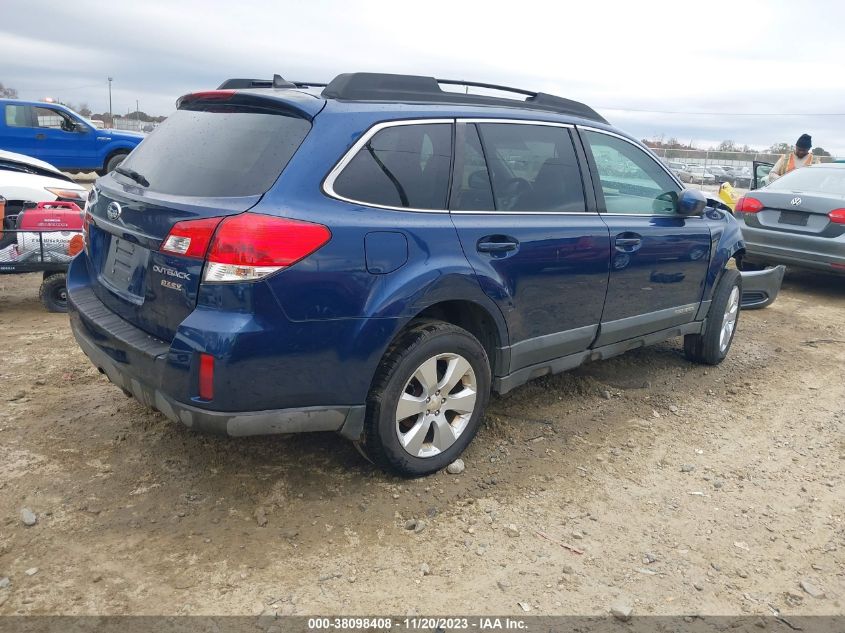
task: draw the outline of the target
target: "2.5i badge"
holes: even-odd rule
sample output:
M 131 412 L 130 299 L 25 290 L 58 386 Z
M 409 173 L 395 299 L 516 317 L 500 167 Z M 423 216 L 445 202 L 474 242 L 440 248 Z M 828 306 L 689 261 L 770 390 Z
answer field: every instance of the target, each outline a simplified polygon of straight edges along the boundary
M 181 291 L 183 287 L 182 283 L 177 283 L 164 279 L 160 281 L 160 285 L 166 288 L 174 290 Z

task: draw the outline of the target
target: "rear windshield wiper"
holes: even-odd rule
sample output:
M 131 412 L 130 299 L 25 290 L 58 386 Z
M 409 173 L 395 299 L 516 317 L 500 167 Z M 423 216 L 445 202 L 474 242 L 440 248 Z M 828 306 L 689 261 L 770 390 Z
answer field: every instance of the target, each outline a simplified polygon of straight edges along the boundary
M 144 187 L 149 187 L 149 181 L 142 175 L 138 172 L 132 169 L 120 166 L 119 166 L 114 169 L 115 172 L 119 173 L 128 177 L 137 183 Z

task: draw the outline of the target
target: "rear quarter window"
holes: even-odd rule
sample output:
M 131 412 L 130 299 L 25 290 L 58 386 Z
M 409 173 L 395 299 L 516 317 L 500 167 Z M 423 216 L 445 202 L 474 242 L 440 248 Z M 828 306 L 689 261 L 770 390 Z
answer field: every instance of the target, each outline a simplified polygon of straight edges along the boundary
M 356 154 L 332 183 L 333 192 L 340 197 L 366 204 L 402 208 L 444 210 L 446 205 L 451 163 L 452 127 L 450 123 L 410 124 L 388 127 L 374 134 Z
M 228 107 L 195 105 L 190 108 L 180 109 L 169 117 L 131 153 L 122 166 L 136 171 L 147 179 L 150 191 L 175 195 L 211 197 L 232 197 L 258 195 L 268 190 L 279 176 L 299 147 L 311 128 L 310 122 L 284 112 L 248 107 Z

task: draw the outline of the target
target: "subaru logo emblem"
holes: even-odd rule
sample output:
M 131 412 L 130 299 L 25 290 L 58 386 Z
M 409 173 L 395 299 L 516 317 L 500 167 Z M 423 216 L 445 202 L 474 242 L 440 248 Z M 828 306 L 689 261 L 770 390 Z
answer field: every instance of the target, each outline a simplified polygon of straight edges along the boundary
M 111 202 L 108 206 L 106 212 L 107 216 L 109 220 L 117 220 L 121 216 L 122 212 L 122 207 L 116 202 Z
M 796 206 L 801 204 L 802 203 L 802 199 L 800 197 L 796 197 L 791 200 L 791 205 Z

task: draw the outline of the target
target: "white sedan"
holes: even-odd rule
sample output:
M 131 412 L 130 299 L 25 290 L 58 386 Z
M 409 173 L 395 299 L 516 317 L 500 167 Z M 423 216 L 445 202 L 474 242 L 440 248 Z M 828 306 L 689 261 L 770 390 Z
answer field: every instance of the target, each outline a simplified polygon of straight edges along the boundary
M 15 228 L 6 225 L 6 218 L 16 215 L 22 210 L 24 203 L 52 202 L 58 200 L 75 202 L 80 208 L 84 207 L 87 192 L 85 188 L 75 182 L 68 176 L 46 162 L 24 155 L 0 150 L 0 196 L 6 199 L 5 217 L 3 222 L 4 228 Z

